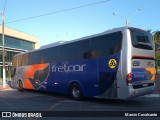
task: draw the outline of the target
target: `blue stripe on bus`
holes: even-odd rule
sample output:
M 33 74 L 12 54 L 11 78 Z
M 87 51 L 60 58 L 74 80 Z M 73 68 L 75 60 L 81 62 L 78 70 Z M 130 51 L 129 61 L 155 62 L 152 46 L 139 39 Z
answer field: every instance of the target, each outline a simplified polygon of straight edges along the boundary
M 96 96 L 102 94 L 108 90 L 113 83 L 116 78 L 118 68 L 120 59 L 120 52 L 116 54 L 108 57 L 106 58 L 91 59 L 87 59 L 79 61 L 64 62 L 58 63 L 51 63 L 49 64 L 50 68 L 50 72 L 48 78 L 46 86 L 45 85 L 46 91 L 51 91 L 61 93 L 67 93 L 69 84 L 73 81 L 79 83 L 82 89 L 84 97 L 85 96 Z M 114 68 L 110 68 L 108 64 L 109 60 L 112 60 L 110 59 L 115 59 L 116 61 L 116 67 Z M 45 89 L 41 89 L 39 90 L 43 90 Z

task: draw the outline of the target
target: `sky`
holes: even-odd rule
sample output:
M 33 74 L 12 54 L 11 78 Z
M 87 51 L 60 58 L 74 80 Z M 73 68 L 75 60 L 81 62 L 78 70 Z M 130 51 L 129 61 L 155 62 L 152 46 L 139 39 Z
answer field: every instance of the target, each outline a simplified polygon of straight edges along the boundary
M 5 27 L 7 27 L 20 31 L 39 37 L 39 46 L 41 46 L 60 41 L 68 41 L 95 34 L 103 32 L 107 30 L 119 27 L 125 26 L 125 22 L 128 18 L 129 26 L 140 28 L 147 30 L 152 30 L 152 32 L 157 31 L 155 30 L 160 30 L 160 18 L 159 11 L 160 0 L 6 0 L 6 4 L 4 13 L 5 17 Z M 1 13 L 4 9 L 5 0 L 0 0 L 0 11 Z M 54 13 L 48 15 L 42 16 L 41 15 L 47 14 L 49 13 Z M 68 10 L 72 8 L 78 8 L 76 9 Z M 138 9 L 141 9 L 141 11 L 137 12 Z M 113 16 L 113 12 L 117 14 Z M 42 17 L 35 17 L 33 16 L 41 16 Z M 93 5 L 92 3 L 98 3 Z M 21 20 L 25 18 L 26 20 Z M 33 17 L 32 20 L 30 17 Z M 30 18 L 31 19 L 26 19 L 26 18 Z M 86 7 L 79 7 L 84 6 Z

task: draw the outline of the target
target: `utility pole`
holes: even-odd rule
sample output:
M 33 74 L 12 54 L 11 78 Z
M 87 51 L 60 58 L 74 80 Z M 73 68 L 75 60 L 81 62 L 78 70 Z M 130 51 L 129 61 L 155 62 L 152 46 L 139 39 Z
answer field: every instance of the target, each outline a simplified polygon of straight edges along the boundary
M 3 70 L 3 86 L 5 89 L 6 85 L 6 77 L 5 64 L 5 53 L 4 40 L 4 12 L 2 12 L 2 56 Z

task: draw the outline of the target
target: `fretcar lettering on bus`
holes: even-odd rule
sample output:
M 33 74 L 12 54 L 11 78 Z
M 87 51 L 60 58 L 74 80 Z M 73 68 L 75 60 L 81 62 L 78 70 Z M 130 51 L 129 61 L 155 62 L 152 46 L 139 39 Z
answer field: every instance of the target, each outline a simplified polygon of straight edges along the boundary
M 53 65 L 51 68 L 52 72 L 80 72 L 84 71 L 84 66 L 85 68 L 86 64 L 80 65 L 69 65 L 63 64 L 65 65 L 59 66 Z

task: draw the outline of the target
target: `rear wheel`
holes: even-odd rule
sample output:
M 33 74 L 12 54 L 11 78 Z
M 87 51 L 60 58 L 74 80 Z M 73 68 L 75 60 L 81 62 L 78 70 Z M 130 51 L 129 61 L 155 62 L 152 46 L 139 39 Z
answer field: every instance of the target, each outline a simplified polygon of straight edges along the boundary
M 82 98 L 82 91 L 80 86 L 78 85 L 80 84 L 75 83 L 71 85 L 70 90 L 70 94 L 72 98 L 72 99 L 77 100 L 81 100 Z
M 21 81 L 19 80 L 17 83 L 17 90 L 21 92 L 24 90 L 23 87 L 23 85 Z

